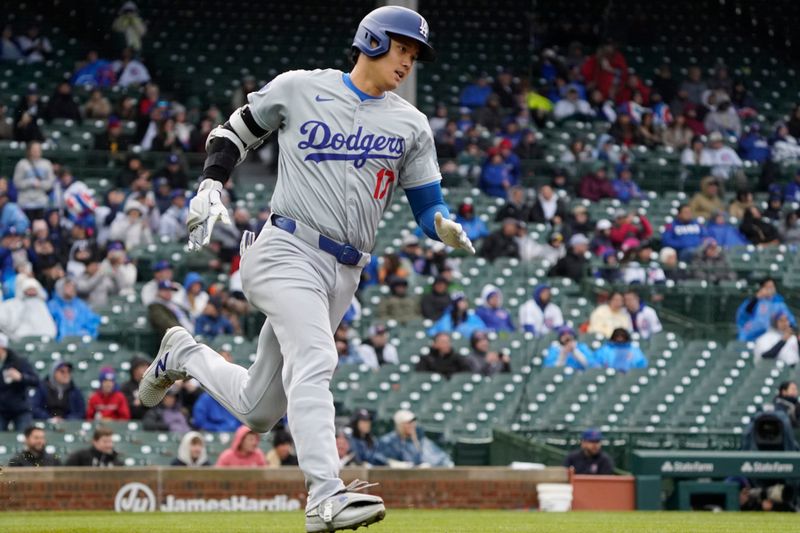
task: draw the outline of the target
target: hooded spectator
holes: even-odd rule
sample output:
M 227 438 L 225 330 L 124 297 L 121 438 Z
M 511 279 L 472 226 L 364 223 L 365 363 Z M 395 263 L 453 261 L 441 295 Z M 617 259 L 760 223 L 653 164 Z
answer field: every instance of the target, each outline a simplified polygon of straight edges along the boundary
M 506 331 L 514 332 L 515 328 L 511 316 L 508 310 L 502 307 L 503 299 L 503 295 L 499 288 L 490 284 L 486 284 L 481 291 L 481 297 L 484 303 L 476 309 L 476 313 L 486 326 L 489 331 L 499 332 Z
M 361 359 L 368 367 L 376 370 L 381 366 L 388 364 L 397 365 L 399 361 L 397 350 L 395 346 L 389 342 L 389 330 L 384 324 L 373 324 L 369 329 L 367 334 L 368 338 L 357 347 Z
M 220 404 L 207 392 L 203 392 L 194 404 L 192 411 L 193 425 L 201 430 L 213 432 L 234 432 L 242 424 L 232 414 Z
M 473 82 L 469 84 L 462 90 L 459 101 L 459 105 L 468 108 L 476 109 L 484 106 L 492 92 L 492 88 L 489 84 L 488 77 L 485 73 L 481 73 Z
M 776 227 L 764 219 L 760 211 L 757 207 L 753 206 L 746 211 L 739 229 L 744 236 L 753 244 L 759 246 L 765 246 L 776 245 L 780 243 L 779 239 L 780 235 Z
M 52 423 L 58 423 L 64 420 L 84 420 L 86 408 L 83 395 L 72 379 L 73 364 L 62 360 L 57 360 L 51 365 L 50 374 L 46 379 L 40 382 L 32 399 L 33 409 L 33 417 L 38 420 L 46 420 Z
M 607 219 L 599 219 L 595 225 L 595 233 L 590 243 L 589 248 L 594 255 L 602 257 L 609 251 L 614 252 L 616 249 L 611 237 L 611 232 L 613 225 L 611 221 Z
M 479 374 L 485 376 L 492 376 L 499 373 L 507 373 L 511 372 L 511 368 L 510 363 L 511 359 L 509 353 L 502 353 L 491 349 L 490 342 L 487 333 L 483 331 L 474 331 L 470 338 L 470 343 L 471 351 L 467 359 L 469 365 L 473 374 Z
M 495 149 L 489 151 L 489 158 L 484 167 L 479 182 L 479 187 L 483 192 L 489 196 L 506 199 L 509 188 L 517 184 L 512 175 L 501 154 Z
M 212 339 L 219 335 L 223 334 L 228 335 L 233 334 L 234 330 L 232 323 L 223 315 L 220 312 L 221 302 L 217 297 L 211 299 L 207 302 L 203 312 L 195 321 L 194 330 L 197 335 L 201 335 L 207 339 Z
M 741 234 L 737 228 L 728 222 L 725 212 L 721 210 L 713 214 L 708 220 L 706 227 L 706 231 L 708 236 L 716 241 L 717 244 L 723 248 L 735 246 L 743 246 L 749 244 L 749 241 Z
M 109 467 L 122 466 L 122 462 L 119 457 L 119 454 L 114 449 L 113 431 L 107 427 L 97 426 L 94 431 L 91 447 L 74 452 L 66 459 L 65 466 L 98 467 Z
M 677 251 L 673 248 L 669 247 L 663 247 L 659 252 L 658 260 L 662 267 L 667 280 L 678 281 L 687 279 L 689 276 L 684 263 L 679 263 Z
M 597 162 L 593 167 L 593 171 L 586 174 L 582 177 L 578 186 L 578 197 L 586 199 L 595 202 L 605 198 L 616 198 L 616 193 L 612 183 L 608 178 L 605 164 Z
M 277 468 L 283 466 L 298 466 L 298 460 L 293 447 L 293 440 L 290 434 L 284 429 L 276 429 L 273 435 L 273 447 L 266 455 L 266 460 L 268 468 Z
M 378 449 L 386 458 L 391 467 L 394 462 L 411 466 L 453 467 L 453 463 L 446 453 L 439 448 L 433 441 L 426 437 L 424 431 L 416 424 L 416 416 L 410 410 L 398 410 L 393 417 L 395 430 L 380 438 Z
M 459 206 L 458 214 L 455 221 L 460 224 L 470 239 L 473 243 L 489 235 L 489 232 L 485 222 L 480 217 L 476 216 L 473 203 L 465 202 Z
M 616 370 L 620 372 L 625 372 L 635 369 L 640 369 L 648 367 L 648 362 L 642 350 L 637 346 L 631 343 L 630 334 L 627 329 L 621 328 L 617 328 L 612 333 L 609 340 L 598 349 L 595 354 L 595 358 L 599 366 Z
M 98 378 L 100 384 L 98 389 L 89 397 L 86 415 L 87 420 L 128 420 L 131 418 L 128 403 L 125 397 L 117 386 L 116 375 L 113 369 L 109 367 L 103 367 L 100 372 Z
M 759 124 L 755 123 L 748 126 L 746 132 L 739 140 L 739 153 L 744 161 L 751 161 L 760 164 L 764 164 L 770 159 L 771 151 L 768 139 L 763 135 Z
M 189 431 L 183 435 L 178 449 L 177 456 L 172 462 L 170 466 L 202 467 L 210 466 L 204 440 L 202 434 L 196 431 Z
M 622 294 L 618 292 L 614 292 L 609 297 L 607 303 L 601 304 L 591 313 L 588 328 L 588 333 L 597 333 L 607 338 L 611 337 L 614 330 L 622 328 L 628 331 L 633 329 L 631 317 L 624 305 L 624 299 Z
M 613 98 L 620 89 L 627 84 L 628 68 L 625 58 L 612 43 L 604 43 L 599 46 L 596 53 L 588 58 L 580 67 L 582 76 L 590 90 L 596 89 L 600 91 L 604 99 Z
M 46 452 L 46 437 L 44 429 L 36 426 L 30 426 L 25 428 L 24 432 L 25 442 L 25 449 L 21 452 L 9 460 L 8 467 L 49 467 L 60 466 L 61 462 L 53 455 Z
M 775 281 L 770 278 L 766 278 L 760 283 L 759 288 L 755 295 L 747 299 L 739 306 L 736 316 L 736 321 L 738 332 L 738 340 L 743 341 L 755 340 L 769 328 L 771 318 L 780 312 L 786 315 L 792 327 L 796 327 L 796 319 L 784 301 L 783 297 L 777 294 Z
M 360 463 L 365 463 L 376 466 L 385 466 L 388 459 L 381 454 L 378 449 L 378 440 L 372 431 L 372 415 L 368 410 L 363 408 L 355 411 L 351 418 L 349 439 L 351 452 L 355 455 L 355 462 Z
M 118 213 L 111 225 L 109 233 L 109 239 L 116 241 L 120 241 L 124 243 L 126 249 L 132 249 L 153 243 L 153 237 L 149 225 L 148 217 L 149 209 L 143 204 L 132 197 L 125 202 L 124 213 Z
M 556 304 L 551 301 L 552 295 L 552 290 L 550 286 L 545 284 L 540 284 L 533 291 L 532 298 L 523 304 L 519 310 L 519 321 L 521 326 L 524 331 L 533 333 L 535 336 L 540 337 L 546 335 L 564 325 L 564 318 L 561 310 Z
M 210 299 L 209 295 L 205 289 L 205 282 L 200 274 L 196 272 L 189 272 L 184 279 L 183 286 L 185 293 L 186 306 L 192 318 L 196 318 L 203 314 Z
M 763 210 L 762 215 L 763 217 L 773 223 L 776 223 L 781 220 L 783 214 L 784 200 L 779 190 L 771 190 L 767 200 L 767 207 Z
M 694 195 L 689 203 L 689 205 L 694 215 L 709 220 L 713 214 L 724 209 L 719 183 L 717 179 L 711 176 L 707 176 L 701 180 L 700 185 L 701 190 Z
M 731 269 L 726 257 L 724 251 L 713 238 L 706 238 L 691 262 L 692 278 L 703 280 L 715 284 L 724 280 L 733 281 L 737 279 L 736 273 Z
M 772 316 L 770 323 L 770 328 L 756 339 L 754 350 L 754 355 L 756 360 L 767 359 L 772 359 L 781 361 L 787 365 L 793 367 L 797 365 L 800 361 L 800 348 L 797 333 L 793 328 L 787 315 L 781 311 Z
M 0 331 L 6 333 L 14 342 L 26 337 L 35 336 L 55 338 L 57 333 L 56 325 L 48 309 L 46 301 L 46 294 L 40 283 L 34 278 L 21 275 L 16 277 L 15 297 L 4 301 L 0 303 Z
M 8 337 L 0 332 L 0 385 L 0 432 L 9 431 L 9 424 L 13 424 L 14 430 L 18 433 L 30 425 L 32 414 L 28 390 L 33 387 L 37 387 L 39 383 L 39 378 L 27 360 L 21 357 L 8 347 Z
M 391 295 L 388 297 L 384 297 L 379 304 L 377 312 L 379 318 L 383 320 L 394 319 L 401 325 L 420 318 L 420 306 L 418 297 L 408 294 L 408 281 L 398 276 L 392 276 L 388 279 Z
M 172 265 L 166 260 L 159 260 L 153 264 L 153 279 L 149 281 L 142 287 L 141 294 L 141 298 L 142 304 L 146 306 L 153 302 L 157 298 L 158 284 L 163 281 L 167 281 L 172 282 L 174 273 Z M 174 292 L 173 301 L 182 302 L 186 300 L 186 294 L 184 288 L 177 284 L 173 284 Z
M 38 124 L 43 107 L 40 101 L 36 85 L 31 83 L 28 87 L 24 96 L 20 101 L 15 111 L 13 119 L 13 139 L 17 141 L 28 143 L 29 147 L 32 142 L 40 142 L 44 141 L 44 136 Z
M 707 113 L 704 119 L 704 127 L 708 133 L 717 132 L 723 135 L 731 135 L 738 138 L 742 132 L 742 126 L 740 118 L 736 110 L 732 104 L 728 96 L 724 94 L 723 98 L 719 99 L 714 109 Z
M 79 124 L 81 123 L 82 119 L 79 106 L 75 101 L 71 86 L 67 81 L 63 81 L 58 84 L 54 93 L 48 102 L 44 112 L 43 117 L 47 122 L 51 122 L 55 119 L 67 119 L 72 120 Z
M 432 372 L 440 374 L 448 379 L 454 374 L 462 372 L 470 372 L 471 368 L 467 360 L 463 357 L 457 354 L 453 349 L 450 334 L 445 332 L 435 333 L 433 341 L 428 353 L 422 356 L 414 369 L 419 372 Z
M 24 234 L 30 228 L 30 222 L 22 209 L 15 203 L 10 200 L 8 191 L 4 189 L 0 189 L 0 235 L 4 235 L 9 229 L 13 228 L 17 234 Z
M 559 367 L 566 367 L 573 368 L 577 370 L 585 370 L 596 366 L 593 351 L 584 343 L 577 341 L 575 331 L 571 328 L 567 326 L 561 326 L 555 330 L 558 337 L 552 342 L 547 351 L 543 366 L 548 368 Z
M 647 217 L 642 214 L 635 217 L 631 212 L 623 208 L 616 210 L 614 224 L 609 233 L 610 239 L 616 249 L 621 249 L 624 243 L 631 238 L 640 241 L 648 239 L 652 236 L 653 232 L 652 226 Z
M 435 278 L 430 291 L 422 296 L 421 301 L 421 311 L 423 318 L 437 321 L 451 304 L 451 298 L 449 292 L 449 282 L 447 277 L 440 275 Z
M 30 220 L 43 218 L 45 210 L 49 204 L 49 194 L 55 185 L 56 179 L 52 164 L 49 160 L 42 157 L 42 145 L 38 142 L 29 142 L 26 151 L 26 157 L 20 160 L 14 168 L 13 181 L 18 194 L 17 203 L 23 210 Z
M 588 250 L 589 240 L 582 234 L 574 234 L 569 241 L 569 249 L 565 256 L 560 259 L 548 272 L 548 276 L 555 277 L 564 277 L 569 278 L 576 282 L 580 282 L 585 273 L 587 262 L 585 255 Z
M 188 421 L 180 403 L 178 396 L 180 387 L 173 386 L 167 392 L 160 404 L 148 410 L 145 414 L 142 420 L 143 429 L 150 431 L 167 431 L 182 434 L 188 432 L 190 428 Z
M 217 467 L 266 467 L 267 465 L 263 452 L 259 448 L 260 435 L 249 428 L 242 425 L 237 429 L 229 447 L 221 453 L 215 465 Z
M 469 304 L 464 294 L 460 292 L 456 292 L 451 295 L 451 303 L 439 320 L 435 322 L 433 326 L 428 329 L 428 335 L 432 336 L 441 333 L 448 333 L 457 332 L 464 337 L 469 337 L 476 329 L 485 329 L 486 326 L 482 319 L 473 311 L 469 309 Z
M 140 401 L 138 390 L 143 376 L 151 361 L 139 356 L 134 356 L 130 362 L 130 379 L 122 385 L 121 390 L 128 403 L 131 414 L 131 419 L 138 420 L 142 419 L 148 410 Z
M 100 318 L 89 306 L 86 302 L 77 297 L 77 287 L 73 278 L 62 278 L 55 285 L 55 294 L 48 303 L 48 308 L 55 322 L 57 330 L 57 339 L 59 340 L 65 337 L 82 336 L 87 335 L 93 338 L 97 338 Z
M 112 31 L 122 34 L 125 40 L 125 45 L 134 51 L 140 51 L 142 47 L 142 39 L 147 31 L 147 27 L 140 15 L 136 3 L 132 1 L 127 1 L 120 7 L 118 15 L 114 20 L 112 24 Z
M 667 224 L 662 235 L 662 245 L 675 249 L 678 255 L 681 260 L 690 260 L 694 252 L 702 243 L 707 236 L 706 228 L 702 225 L 693 217 L 693 213 L 691 207 L 686 204 L 682 204 L 678 209 L 677 217 L 672 222 Z
M 176 290 L 176 284 L 170 281 L 165 280 L 159 282 L 157 287 L 158 291 L 155 299 L 152 303 L 148 305 L 147 311 L 148 319 L 153 328 L 162 336 L 170 327 L 179 326 L 186 328 L 190 333 L 194 332 L 195 326 L 192 322 L 189 314 L 177 300 L 175 296 Z
M 633 174 L 629 165 L 623 164 L 619 164 L 616 169 L 617 177 L 612 183 L 615 191 L 615 197 L 623 203 L 627 204 L 632 200 L 638 200 L 644 198 L 644 194 L 639 187 L 633 180 Z
M 483 242 L 479 255 L 492 262 L 501 257 L 519 258 L 519 247 L 516 239 L 519 221 L 512 218 L 503 219 L 502 227 L 490 234 Z
M 655 310 L 651 307 L 645 304 L 637 292 L 629 290 L 624 293 L 624 304 L 630 316 L 633 327 L 633 331 L 639 333 L 640 337 L 644 339 L 648 339 L 657 333 L 662 331 L 663 327 Z

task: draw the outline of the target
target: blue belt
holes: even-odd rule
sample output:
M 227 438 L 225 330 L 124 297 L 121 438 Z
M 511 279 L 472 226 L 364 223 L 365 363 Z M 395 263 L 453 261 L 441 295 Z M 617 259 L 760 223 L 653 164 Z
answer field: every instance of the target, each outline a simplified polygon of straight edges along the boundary
M 275 214 L 272 214 L 271 221 L 273 226 L 296 236 L 311 246 L 316 246 L 321 250 L 334 256 L 339 263 L 350 266 L 364 266 L 368 261 L 369 254 L 366 254 L 349 244 L 342 244 L 290 218 Z

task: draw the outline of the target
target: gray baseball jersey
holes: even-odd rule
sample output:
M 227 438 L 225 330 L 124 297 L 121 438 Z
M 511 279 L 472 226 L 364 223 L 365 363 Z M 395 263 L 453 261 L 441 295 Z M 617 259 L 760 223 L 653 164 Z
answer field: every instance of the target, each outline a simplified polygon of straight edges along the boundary
M 371 252 L 379 222 L 398 184 L 407 190 L 441 180 L 432 134 L 426 117 L 401 97 L 389 91 L 383 97 L 363 100 L 345 83 L 343 73 L 337 69 L 292 71 L 280 75 L 260 90 L 249 94 L 248 101 L 255 120 L 263 129 L 279 132 L 280 150 L 277 185 L 270 205 L 274 212 L 300 221 L 332 239 L 350 244 L 363 251 Z

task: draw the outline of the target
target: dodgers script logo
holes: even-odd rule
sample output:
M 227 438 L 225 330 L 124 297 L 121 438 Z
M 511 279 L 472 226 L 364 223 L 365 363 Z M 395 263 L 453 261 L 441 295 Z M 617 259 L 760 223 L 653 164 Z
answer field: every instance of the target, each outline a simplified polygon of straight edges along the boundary
M 363 167 L 368 159 L 398 159 L 402 157 L 405 151 L 405 139 L 401 137 L 392 137 L 367 133 L 360 126 L 355 133 L 346 136 L 341 132 L 332 133 L 330 128 L 326 123 L 316 120 L 310 120 L 301 125 L 298 131 L 307 137 L 298 143 L 297 147 L 302 150 L 315 150 L 306 156 L 304 160 L 318 162 L 332 160 L 355 161 L 354 167 L 359 168 Z

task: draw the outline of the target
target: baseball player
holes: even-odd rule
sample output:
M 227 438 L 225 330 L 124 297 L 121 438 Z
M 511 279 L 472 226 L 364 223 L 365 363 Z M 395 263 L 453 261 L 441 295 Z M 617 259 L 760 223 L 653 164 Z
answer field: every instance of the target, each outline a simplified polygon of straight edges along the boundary
M 358 492 L 370 485 L 356 481 L 346 487 L 339 477 L 339 464 L 335 440 L 334 407 L 329 385 L 338 361 L 333 336 L 355 293 L 363 266 L 368 265 L 378 224 L 398 186 L 405 191 L 417 223 L 428 237 L 474 253 L 474 248 L 459 224 L 451 221 L 442 194 L 433 137 L 425 116 L 393 92 L 410 73 L 415 61 L 433 61 L 434 52 L 428 41 L 428 24 L 417 12 L 392 6 L 375 9 L 362 20 L 352 43 L 353 70 L 348 74 L 337 70 L 289 71 L 278 76 L 259 91 L 248 94 L 248 102 L 209 135 L 202 182 L 189 207 L 189 249 L 198 249 L 209 242 L 215 221 L 230 222 L 219 192 L 236 165 L 271 133 L 277 131 L 280 150 L 277 185 L 271 201 L 273 215 L 254 243 L 245 235 L 242 245 L 241 276 L 246 298 L 268 317 L 259 335 L 256 361 L 248 369 L 229 363 L 178 326 L 167 331 L 155 359 L 142 378 L 139 395 L 144 406 L 158 405 L 173 381 L 192 376 L 238 419 L 257 432 L 267 432 L 286 413 L 307 487 L 306 530 L 311 532 L 358 528 L 381 520 L 386 512 L 381 497 Z

